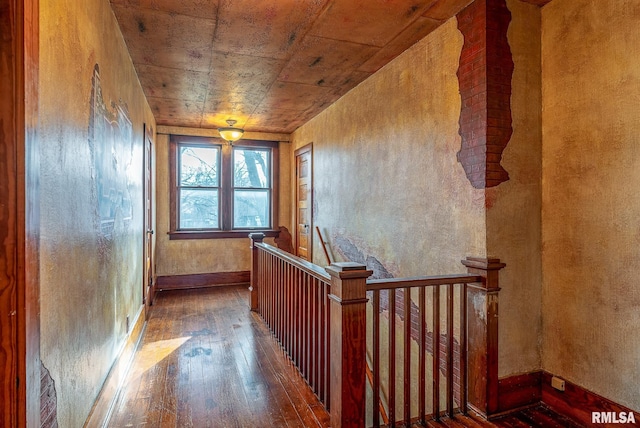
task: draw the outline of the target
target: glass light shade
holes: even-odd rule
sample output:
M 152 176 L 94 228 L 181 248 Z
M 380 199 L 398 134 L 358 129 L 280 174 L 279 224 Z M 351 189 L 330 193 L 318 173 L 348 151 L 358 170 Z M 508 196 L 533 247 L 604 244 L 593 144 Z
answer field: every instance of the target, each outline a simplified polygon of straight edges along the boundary
M 239 128 L 233 127 L 224 127 L 218 129 L 220 136 L 225 140 L 231 143 L 237 141 L 243 136 L 244 130 Z

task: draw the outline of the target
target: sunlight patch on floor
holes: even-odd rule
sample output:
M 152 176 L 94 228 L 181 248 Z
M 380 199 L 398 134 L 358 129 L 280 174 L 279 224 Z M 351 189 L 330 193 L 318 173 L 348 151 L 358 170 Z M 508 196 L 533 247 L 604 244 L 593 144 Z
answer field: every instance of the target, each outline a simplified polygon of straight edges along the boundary
M 148 370 L 170 355 L 179 348 L 191 338 L 191 336 L 182 337 L 173 339 L 162 340 L 145 344 L 142 347 L 138 352 L 129 377 L 133 380 L 138 378 Z

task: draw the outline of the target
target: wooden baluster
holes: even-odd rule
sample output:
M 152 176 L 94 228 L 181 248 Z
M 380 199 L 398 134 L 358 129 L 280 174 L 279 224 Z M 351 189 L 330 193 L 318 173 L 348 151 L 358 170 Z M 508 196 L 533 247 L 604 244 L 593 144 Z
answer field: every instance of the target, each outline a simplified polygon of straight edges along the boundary
M 259 302 L 258 304 L 259 292 L 258 284 L 259 272 L 259 250 L 256 244 L 258 243 L 262 243 L 265 236 L 263 233 L 252 233 L 248 235 L 251 240 L 251 262 L 252 264 L 250 282 L 250 307 L 252 311 L 258 311 Z
M 380 426 L 380 410 L 381 406 L 380 393 L 380 291 L 376 289 L 373 293 L 373 322 L 372 329 L 373 333 L 372 348 L 372 362 L 373 380 L 372 384 L 373 396 L 373 426 L 376 427 Z
M 279 333 L 278 337 L 283 348 L 285 343 L 284 339 L 285 335 L 284 333 L 286 320 L 285 321 L 286 311 L 286 303 L 285 292 L 286 288 L 285 279 L 285 270 L 286 262 L 282 259 L 278 268 L 278 284 L 280 287 L 280 293 L 277 294 L 280 298 L 278 301 L 278 325 Z
M 268 302 L 267 315 L 267 323 L 269 327 L 272 332 L 274 331 L 273 326 L 273 321 L 272 317 L 273 311 L 272 311 L 274 295 L 273 285 L 274 265 L 273 266 L 274 260 L 272 254 L 267 254 L 267 263 L 265 264 L 268 268 L 267 276 L 266 274 L 265 278 L 267 279 L 268 285 L 266 288 L 267 295 L 265 300 Z
M 460 365 L 460 407 L 462 414 L 466 415 L 468 411 L 467 404 L 467 343 L 467 301 L 466 297 L 467 293 L 467 284 L 465 283 L 460 284 Z
M 309 377 L 308 376 L 309 360 L 310 355 L 309 326 L 309 310 L 310 306 L 309 301 L 309 293 L 308 291 L 310 286 L 311 276 L 305 275 L 304 287 L 303 304 L 304 309 L 303 334 L 304 339 L 303 356 L 302 366 L 301 370 L 305 378 Z
M 265 290 L 266 288 L 265 281 L 268 268 L 265 262 L 265 257 L 267 255 L 263 252 L 259 252 L 259 272 L 258 276 L 259 306 L 260 313 L 265 320 L 265 315 L 266 305 L 267 301 L 265 295 Z
M 433 321 L 434 327 L 432 341 L 433 363 L 433 411 L 435 420 L 439 420 L 440 416 L 440 337 L 440 286 L 435 286 L 433 289 Z
M 325 290 L 325 282 L 319 282 L 319 313 L 320 317 L 319 334 L 319 352 L 318 350 L 319 358 L 319 370 L 318 389 L 317 393 L 320 400 L 324 402 L 326 370 L 326 361 L 325 357 L 326 347 L 325 340 L 326 342 L 326 324 L 325 309 L 324 309 L 326 297 Z
M 475 258 L 469 257 L 461 262 L 466 266 L 469 273 L 473 275 L 480 275 L 483 279 L 482 283 L 469 284 L 466 297 L 467 303 L 467 358 L 468 382 L 467 399 L 470 406 L 486 417 L 498 412 L 498 313 L 499 271 L 506 266 L 497 259 Z
M 287 295 L 286 293 L 287 301 L 287 308 L 286 329 L 287 335 L 286 339 L 287 349 L 287 353 L 292 357 L 293 341 L 293 324 L 294 326 L 293 317 L 293 290 L 294 286 L 293 279 L 293 272 L 294 268 L 291 264 L 287 263 Z
M 418 301 L 419 299 L 419 318 L 420 322 L 419 333 L 420 335 L 419 346 L 419 414 L 420 420 L 423 426 L 426 425 L 426 332 L 427 334 L 425 314 L 426 298 L 425 287 L 420 287 Z
M 389 410 L 389 424 L 393 426 L 395 424 L 396 392 L 396 289 L 388 290 L 389 296 L 389 377 L 389 396 L 388 400 Z
M 404 417 L 404 421 L 406 425 L 410 424 L 411 416 L 410 414 L 411 410 L 411 344 L 411 295 L 410 288 L 407 287 L 403 289 L 404 295 L 404 384 L 403 397 Z
M 264 260 L 265 272 L 264 279 L 265 291 L 264 289 L 265 313 L 265 321 L 271 330 L 271 321 L 270 321 L 272 293 L 271 290 L 271 274 L 272 270 L 271 259 L 270 254 L 263 254 Z
M 449 284 L 447 287 L 447 312 L 446 316 L 447 328 L 447 341 L 446 380 L 447 414 L 452 418 L 454 414 L 454 321 L 454 295 L 453 284 Z
M 284 324 L 283 318 L 284 314 L 283 308 L 284 306 L 283 302 L 284 290 L 284 283 L 282 274 L 284 269 L 284 261 L 278 259 L 278 304 L 276 308 L 278 316 L 278 341 L 282 344 L 282 327 Z
M 295 273 L 295 278 L 294 282 L 295 286 L 294 293 L 294 335 L 293 358 L 296 366 L 299 367 L 300 355 L 300 307 L 299 309 L 300 301 L 300 290 L 302 274 L 302 270 L 297 270 Z
M 309 375 L 309 383 L 314 392 L 317 392 L 316 385 L 318 378 L 318 335 L 319 326 L 318 319 L 318 280 L 314 277 L 311 289 L 311 372 Z
M 325 372 L 324 379 L 324 400 L 325 406 L 330 411 L 330 386 L 330 369 L 331 347 L 330 339 L 331 335 L 331 316 L 329 300 L 330 289 L 330 285 L 326 283 L 323 283 L 324 290 L 323 307 L 325 320 L 324 327 L 324 337 L 323 341 L 325 348 L 323 353 L 324 357 L 324 368 Z
M 363 427 L 365 420 L 366 345 L 366 278 L 372 274 L 364 265 L 348 263 L 333 263 L 326 269 L 331 277 L 331 328 L 330 332 L 331 360 L 330 380 L 331 384 L 331 403 L 330 419 L 332 427 Z
M 269 326 L 271 331 L 275 334 L 275 300 L 276 296 L 275 285 L 275 278 L 276 260 L 274 256 L 270 254 L 269 269 L 270 267 L 269 278 L 269 309 Z
M 318 393 L 318 384 L 320 372 L 320 360 L 319 356 L 320 344 L 320 314 L 319 310 L 320 298 L 320 281 L 315 278 L 313 291 L 314 301 L 313 307 L 314 315 L 314 324 L 313 333 L 314 337 L 313 342 L 314 348 L 312 353 L 314 362 L 313 378 L 312 383 L 314 392 Z

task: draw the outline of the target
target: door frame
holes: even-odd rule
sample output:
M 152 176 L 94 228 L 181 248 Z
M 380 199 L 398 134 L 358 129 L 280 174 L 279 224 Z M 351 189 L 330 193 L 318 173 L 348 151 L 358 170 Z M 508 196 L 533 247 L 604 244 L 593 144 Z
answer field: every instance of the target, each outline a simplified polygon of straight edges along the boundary
M 143 232 L 143 278 L 142 291 L 143 303 L 145 307 L 145 318 L 149 319 L 150 307 L 153 303 L 155 291 L 154 260 L 154 233 L 155 227 L 153 213 L 155 201 L 153 192 L 154 188 L 153 183 L 154 174 L 153 165 L 154 144 L 153 137 L 153 129 L 144 123 L 143 136 Z M 147 267 L 147 259 L 150 259 L 150 266 Z
M 298 162 L 297 158 L 301 155 L 309 152 L 310 156 L 310 164 L 309 179 L 310 183 L 309 198 L 309 234 L 308 257 L 310 263 L 313 259 L 313 236 L 314 232 L 313 223 L 313 204 L 314 200 L 313 195 L 314 180 L 313 171 L 313 141 L 293 151 L 294 153 L 294 209 L 295 213 L 294 218 L 294 241 L 295 255 L 298 256 L 298 224 L 299 226 L 298 192 L 299 188 L 298 181 Z
M 38 102 L 39 45 L 39 9 L 37 0 L 0 0 L 3 12 L 0 16 L 0 123 L 5 148 L 4 155 L 0 160 L 0 198 L 7 202 L 0 220 L 0 234 L 5 244 L 0 252 L 0 259 L 3 267 L 0 271 L 0 314 L 2 325 L 0 329 L 0 345 L 5 356 L 4 370 L 0 370 L 0 426 L 40 427 L 40 308 L 39 249 L 40 231 L 39 208 L 40 190 L 39 181 Z

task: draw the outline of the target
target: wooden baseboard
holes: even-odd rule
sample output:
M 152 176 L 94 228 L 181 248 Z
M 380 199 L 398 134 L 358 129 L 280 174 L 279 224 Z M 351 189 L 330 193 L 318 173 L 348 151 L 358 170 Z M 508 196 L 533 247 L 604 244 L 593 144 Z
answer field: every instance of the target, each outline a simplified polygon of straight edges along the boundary
M 611 412 L 618 416 L 622 413 L 628 415 L 632 410 L 628 408 L 565 380 L 565 391 L 559 391 L 551 387 L 551 382 L 552 374 L 543 371 L 542 376 L 542 387 L 541 394 L 542 402 L 554 410 L 588 426 L 596 426 L 600 427 L 609 426 L 608 424 L 602 424 L 592 423 L 592 412 Z M 634 412 L 635 423 L 623 424 L 620 426 L 633 426 L 640 427 L 640 412 Z
M 141 306 L 137 314 L 130 333 L 112 367 L 108 375 L 89 415 L 84 425 L 85 428 L 106 427 L 119 394 L 121 386 L 127 375 L 131 365 L 135 352 L 138 347 L 146 325 L 145 320 L 145 311 L 144 306 Z
M 165 276 L 158 276 L 156 283 L 157 290 L 169 290 L 195 288 L 212 287 L 225 285 L 250 283 L 250 271 L 238 271 L 236 272 L 228 272 L 210 273 L 183 275 Z
M 541 399 L 542 375 L 542 370 L 501 379 L 498 382 L 498 413 L 502 414 L 540 403 Z
M 592 423 L 592 413 L 597 412 L 609 412 L 619 418 L 623 412 L 628 418 L 630 411 L 634 413 L 635 424 L 622 424 L 626 426 L 640 426 L 640 413 L 632 410 L 565 380 L 565 391 L 555 390 L 551 385 L 552 374 L 544 371 L 536 371 L 529 373 L 508 377 L 499 380 L 499 411 L 497 415 L 492 415 L 490 419 L 538 404 L 544 404 L 560 414 L 568 417 L 586 426 L 594 426 L 603 427 L 609 425 L 605 424 Z

